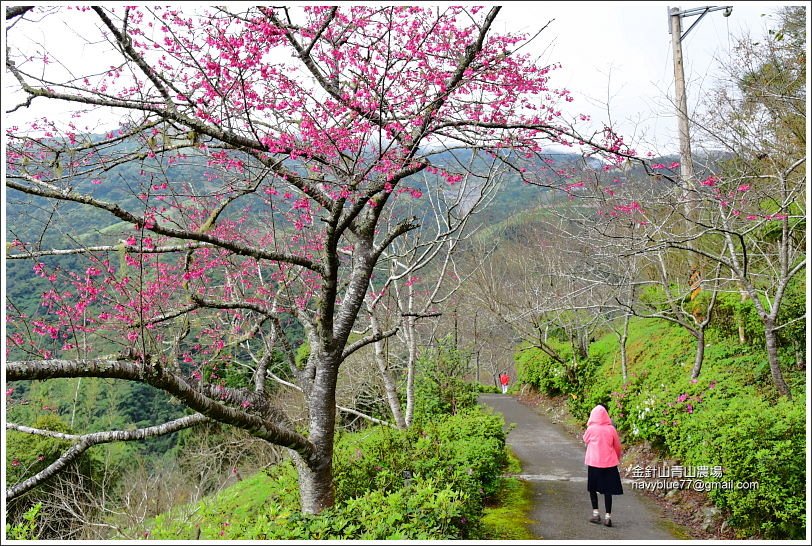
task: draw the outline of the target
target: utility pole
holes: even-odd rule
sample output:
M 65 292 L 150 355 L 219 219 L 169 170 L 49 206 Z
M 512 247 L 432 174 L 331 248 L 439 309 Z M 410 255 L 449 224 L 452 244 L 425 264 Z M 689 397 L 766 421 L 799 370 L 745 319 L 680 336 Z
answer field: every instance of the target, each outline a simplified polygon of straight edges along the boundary
M 680 166 L 680 174 L 684 184 L 688 186 L 692 184 L 694 174 L 691 149 L 689 126 L 689 120 L 687 108 L 687 98 L 685 84 L 682 48 L 682 29 L 680 12 L 679 8 L 669 8 L 669 15 L 670 24 L 669 31 L 671 35 L 672 43 L 675 84 L 675 100 L 677 109 L 679 142 Z
M 733 6 L 707 6 L 683 10 L 677 7 L 668 9 L 669 23 L 669 33 L 671 33 L 675 81 L 675 100 L 677 109 L 680 156 L 680 174 L 684 190 L 683 191 L 686 220 L 689 224 L 693 216 L 693 211 L 691 191 L 695 189 L 694 173 L 691 147 L 689 121 L 683 59 L 682 42 L 688 34 L 701 20 L 708 13 L 720 10 L 724 10 L 723 16 L 729 17 L 732 12 Z M 690 278 L 692 293 L 692 299 L 698 292 L 701 275 L 695 255 L 691 252 L 690 259 Z M 682 29 L 682 18 L 700 16 L 683 34 Z M 687 243 L 688 248 L 693 248 L 693 242 L 689 239 Z
M 672 38 L 673 57 L 675 80 L 675 96 L 678 118 L 680 150 L 680 175 L 688 187 L 692 187 L 694 175 L 690 140 L 689 121 L 683 62 L 682 41 L 707 13 L 719 10 L 724 10 L 724 16 L 729 17 L 732 12 L 732 6 L 707 6 L 709 7 L 694 8 L 682 11 L 677 7 L 668 9 L 669 15 L 669 32 Z M 682 18 L 699 15 L 698 19 L 692 24 L 683 35 L 682 30 Z

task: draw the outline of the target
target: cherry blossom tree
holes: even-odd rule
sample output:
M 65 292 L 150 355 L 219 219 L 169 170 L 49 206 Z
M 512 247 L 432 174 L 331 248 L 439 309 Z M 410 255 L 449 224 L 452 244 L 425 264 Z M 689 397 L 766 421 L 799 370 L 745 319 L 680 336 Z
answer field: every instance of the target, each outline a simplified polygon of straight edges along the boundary
M 744 303 L 749 302 L 760 320 L 764 335 L 763 339 L 773 383 L 779 395 L 792 398 L 791 388 L 784 379 L 779 358 L 779 332 L 804 320 L 803 312 L 793 315 L 782 314 L 783 305 L 794 286 L 797 295 L 800 273 L 806 269 L 806 235 L 807 159 L 806 136 L 803 130 L 806 119 L 806 35 L 804 27 L 805 10 L 791 7 L 777 11 L 777 26 L 762 38 L 743 37 L 736 40 L 735 53 L 721 68 L 723 77 L 704 100 L 704 113 L 696 119 L 701 144 L 725 159 L 707 166 L 706 173 L 689 195 L 695 210 L 702 211 L 694 218 L 689 218 L 688 235 L 697 244 L 689 245 L 686 239 L 660 233 L 652 238 L 661 247 L 689 253 L 715 268 L 721 286 L 732 292 L 742 294 Z M 794 342 L 802 346 L 802 338 Z
M 648 164 L 643 180 L 622 180 L 616 177 L 614 188 L 604 187 L 600 193 L 599 220 L 592 224 L 594 235 L 607 246 L 607 252 L 619 258 L 623 289 L 615 300 L 622 312 L 645 318 L 666 320 L 682 327 L 696 340 L 691 376 L 696 379 L 701 371 L 706 347 L 705 336 L 713 316 L 713 311 L 720 288 L 719 270 L 700 278 L 696 264 L 701 263 L 701 270 L 710 271 L 704 262 L 698 261 L 689 250 L 697 246 L 701 236 L 685 228 L 684 199 L 686 194 L 692 196 L 692 217 L 702 214 L 690 190 L 683 187 L 668 171 L 679 167 L 677 161 L 668 166 L 661 163 Z M 635 299 L 630 294 L 645 287 L 656 289 Z M 673 247 L 663 241 L 674 243 Z
M 421 229 L 419 216 L 390 212 L 422 197 L 412 178 L 421 173 L 435 175 L 450 187 L 463 181 L 465 170 L 435 161 L 439 148 L 472 147 L 531 182 L 534 174 L 521 165 L 548 144 L 581 145 L 585 141 L 564 121 L 559 103 L 571 100 L 568 92 L 551 87 L 552 66 L 540 64 L 523 49 L 529 37 L 492 32 L 500 8 L 347 6 L 338 7 L 169 9 L 153 7 L 8 8 L 6 78 L 16 82 L 22 99 L 8 111 L 27 120 L 5 130 L 8 199 L 28 199 L 31 221 L 9 227 L 8 259 L 30 261 L 35 281 L 46 288 L 36 313 L 9 302 L 6 312 L 9 335 L 5 371 L 7 381 L 81 377 L 98 377 L 146 383 L 175 397 L 194 413 L 179 420 L 145 429 L 76 436 L 77 446 L 143 437 L 215 420 L 291 450 L 300 474 L 301 510 L 314 514 L 334 504 L 332 464 L 338 370 L 351 354 L 396 333 L 376 328 L 359 338 L 351 335 L 367 298 L 373 272 L 394 243 Z M 27 32 L 56 17 L 70 27 L 92 22 L 94 30 L 81 37 L 92 54 L 80 65 L 61 55 L 61 35 L 48 35 L 36 50 L 18 45 Z M 307 421 L 299 428 L 275 403 L 268 380 L 281 368 L 301 391 Z M 609 129 L 593 138 L 595 148 L 612 155 L 631 153 Z M 68 121 L 48 117 L 41 108 L 54 102 L 73 114 Z M 302 332 L 311 349 L 305 361 L 296 360 L 296 331 Z M 92 226 L 82 232 L 58 222 L 68 211 L 70 222 L 87 221 Z M 115 127 L 98 132 L 99 119 Z

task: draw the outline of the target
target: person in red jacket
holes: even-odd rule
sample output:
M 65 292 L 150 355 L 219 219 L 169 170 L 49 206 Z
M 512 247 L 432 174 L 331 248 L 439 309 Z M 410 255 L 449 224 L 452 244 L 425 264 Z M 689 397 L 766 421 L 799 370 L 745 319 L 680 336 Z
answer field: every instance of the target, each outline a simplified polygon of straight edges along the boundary
M 500 375 L 499 377 L 502 389 L 503 394 L 507 393 L 508 385 L 509 381 L 509 377 L 507 373 L 503 371 Z
M 612 495 L 622 495 L 623 491 L 618 466 L 622 451 L 619 436 L 604 406 L 598 404 L 591 412 L 583 438 L 586 445 L 585 463 L 587 467 L 588 478 L 587 484 L 593 511 L 590 522 L 600 524 L 601 520 L 598 505 L 598 493 L 603 493 L 605 504 L 605 514 L 603 522 L 607 527 L 611 527 Z

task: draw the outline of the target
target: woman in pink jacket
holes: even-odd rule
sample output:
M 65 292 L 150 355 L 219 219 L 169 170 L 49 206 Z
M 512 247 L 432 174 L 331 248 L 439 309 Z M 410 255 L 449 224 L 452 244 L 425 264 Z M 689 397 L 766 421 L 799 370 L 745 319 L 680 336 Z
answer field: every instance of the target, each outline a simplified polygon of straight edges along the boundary
M 605 502 L 605 516 L 603 522 L 608 527 L 612 526 L 611 517 L 612 495 L 623 495 L 618 467 L 621 454 L 621 446 L 618 434 L 604 406 L 598 404 L 591 412 L 583 438 L 586 445 L 585 463 L 588 470 L 588 478 L 587 485 L 593 510 L 593 514 L 589 521 L 597 524 L 601 523 L 598 507 L 598 493 L 603 493 Z

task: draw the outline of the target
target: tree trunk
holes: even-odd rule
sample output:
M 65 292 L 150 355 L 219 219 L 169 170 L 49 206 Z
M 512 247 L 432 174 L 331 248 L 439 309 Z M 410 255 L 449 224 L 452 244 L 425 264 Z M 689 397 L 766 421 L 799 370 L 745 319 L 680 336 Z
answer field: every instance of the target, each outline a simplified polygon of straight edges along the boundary
M 630 315 L 627 313 L 624 317 L 623 329 L 621 334 L 619 337 L 619 341 L 621 357 L 621 364 L 622 378 L 624 382 L 627 380 L 628 366 L 628 355 L 627 348 L 628 332 L 630 319 Z
M 587 333 L 580 330 L 576 330 L 571 335 L 571 344 L 574 354 L 578 360 L 584 360 L 588 358 L 588 348 Z
M 298 454 L 294 452 L 294 461 L 297 468 L 301 501 L 301 512 L 309 514 L 318 514 L 323 510 L 334 505 L 335 499 L 335 494 L 333 486 L 332 463 L 332 457 L 320 457 L 320 463 L 311 468 Z
M 394 420 L 398 428 L 404 429 L 407 425 L 402 413 L 401 404 L 397 390 L 397 386 L 384 353 L 383 341 L 378 341 L 374 343 L 374 356 L 384 384 L 385 392 L 387 401 Z M 370 321 L 374 335 L 380 334 L 381 331 L 380 324 L 370 308 Z
M 745 330 L 742 318 L 740 317 L 739 316 L 738 323 L 738 333 L 739 341 L 740 345 L 745 345 L 747 341 L 746 338 Z
M 620 339 L 621 362 L 621 366 L 622 378 L 624 382 L 627 381 L 627 377 L 628 375 L 627 371 L 628 367 L 628 356 L 626 348 L 626 340 L 625 336 Z
M 408 346 L 407 369 L 406 398 L 406 409 L 405 422 L 407 427 L 412 424 L 414 413 L 414 390 L 415 370 L 417 358 L 417 342 L 416 317 L 409 315 L 405 321 L 405 335 Z M 414 289 L 412 284 L 408 288 L 408 309 L 410 312 L 413 308 Z
M 788 399 L 792 400 L 791 392 L 783 377 L 779 364 L 777 346 L 777 342 L 774 330 L 774 324 L 772 320 L 768 319 L 764 321 L 767 355 L 773 381 L 780 395 L 786 396 Z
M 745 327 L 743 304 L 747 301 L 748 297 L 747 292 L 742 289 L 741 292 L 741 298 L 742 308 L 740 308 L 736 318 L 737 323 L 738 327 L 738 331 L 739 341 L 740 345 L 744 345 L 747 343 Z
M 699 377 L 704 359 L 705 343 L 705 337 L 704 326 L 701 326 L 696 329 L 695 335 L 697 342 L 694 365 L 692 370 L 691 377 L 692 379 L 696 379 Z
M 333 486 L 332 463 L 336 417 L 336 398 L 335 398 L 339 357 L 321 350 L 310 354 L 312 358 L 317 359 L 312 386 L 307 392 L 309 416 L 309 440 L 314 446 L 314 455 L 308 460 L 303 460 L 299 457 L 295 457 L 299 474 L 299 483 L 301 498 L 301 508 L 303 513 L 316 514 L 334 505 L 335 495 Z

